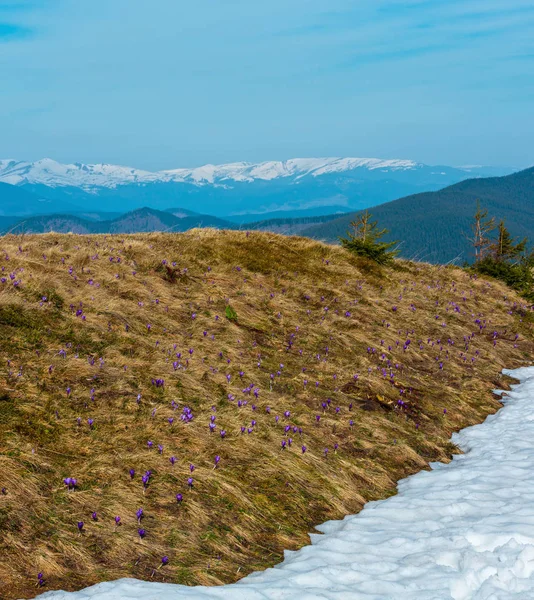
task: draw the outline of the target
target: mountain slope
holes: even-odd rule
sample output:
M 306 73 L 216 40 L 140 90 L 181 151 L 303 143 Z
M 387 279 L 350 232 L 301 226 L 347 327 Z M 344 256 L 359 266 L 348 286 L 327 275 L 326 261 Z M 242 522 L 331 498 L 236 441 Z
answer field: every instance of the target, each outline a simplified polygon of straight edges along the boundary
M 77 206 L 62 200 L 55 200 L 38 194 L 34 194 L 28 191 L 23 188 L 0 181 L 0 216 L 19 216 L 41 214 L 49 214 L 55 212 L 81 210 Z
M 496 218 L 503 218 L 513 235 L 534 240 L 534 167 L 514 174 L 503 177 L 467 180 L 438 191 L 408 196 L 373 208 L 371 212 L 381 226 L 390 230 L 387 240 L 400 240 L 402 256 L 433 262 L 447 262 L 456 259 L 461 262 L 472 259 L 470 244 L 466 238 L 469 234 L 477 200 Z M 334 241 L 348 232 L 350 222 L 355 218 L 352 214 L 303 230 L 302 234 L 313 238 Z
M 500 406 L 490 391 L 507 386 L 499 371 L 529 361 L 534 350 L 531 313 L 513 291 L 458 269 L 403 262 L 381 269 L 338 248 L 304 238 L 207 229 L 177 235 L 161 234 L 90 236 L 50 235 L 3 238 L 0 265 L 6 269 L 0 283 L 0 597 L 4 600 L 28 598 L 53 589 L 79 589 L 99 581 L 128 577 L 193 585 L 229 582 L 278 562 L 284 552 L 308 544 L 313 525 L 359 512 L 365 502 L 393 495 L 397 481 L 438 461 L 448 461 L 455 450 L 449 439 L 452 432 L 485 419 Z M 45 585 L 39 588 L 37 574 L 42 572 Z
M 13 160 L 0 160 L 0 181 L 10 183 L 46 197 L 80 204 L 87 210 L 113 210 L 121 212 L 147 206 L 158 209 L 165 209 L 169 206 L 180 206 L 186 209 L 220 216 L 251 212 L 256 213 L 332 206 L 356 209 L 383 202 L 418 191 L 435 190 L 478 174 L 482 168 L 457 168 L 442 166 L 433 167 L 408 160 L 387 160 L 368 158 L 309 158 L 259 163 L 233 163 L 225 165 L 206 165 L 192 169 L 175 169 L 153 172 L 121 166 L 101 164 L 91 165 L 79 163 L 64 165 L 47 158 L 33 163 Z

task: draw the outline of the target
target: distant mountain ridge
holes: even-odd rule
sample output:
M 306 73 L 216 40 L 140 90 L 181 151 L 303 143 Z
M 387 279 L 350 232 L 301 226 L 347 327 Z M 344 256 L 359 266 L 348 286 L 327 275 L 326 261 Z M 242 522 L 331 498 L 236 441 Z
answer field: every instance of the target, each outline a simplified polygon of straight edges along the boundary
M 22 187 L 13 186 L 0 181 L 0 216 L 29 215 L 53 213 L 54 212 L 64 212 L 77 210 L 76 206 L 68 202 L 61 200 L 53 200 L 38 194 L 31 193 Z
M 96 186 L 112 188 L 118 185 L 155 183 L 186 182 L 198 185 L 219 184 L 226 182 L 251 182 L 258 179 L 268 181 L 279 178 L 292 177 L 298 179 L 309 175 L 315 177 L 327 174 L 344 172 L 360 168 L 371 170 L 414 170 L 425 166 L 410 160 L 386 160 L 370 158 L 327 158 L 293 159 L 285 161 L 269 161 L 261 163 L 251 163 L 241 162 L 218 165 L 209 164 L 190 169 L 182 168 L 154 172 L 122 166 L 106 164 L 85 164 L 81 163 L 63 164 L 51 159 L 46 158 L 33 162 L 18 161 L 11 159 L 0 160 L 0 180 L 14 185 L 28 184 L 41 184 L 53 187 L 62 186 L 72 186 L 90 189 Z
M 41 215 L 18 220 L 16 224 L 11 221 L 6 222 L 6 228 L 3 233 L 46 233 L 50 232 L 84 234 L 115 233 L 164 232 L 183 232 L 195 227 L 213 227 L 221 229 L 239 229 L 237 225 L 210 215 L 203 215 L 197 214 L 181 217 L 176 216 L 170 212 L 161 211 L 145 207 L 124 214 L 110 220 L 93 220 L 74 214 L 63 214 Z M 0 227 L 3 222 L 0 218 Z
M 365 158 L 336 158 L 304 158 L 256 163 L 241 162 L 219 165 L 207 165 L 190 169 L 180 168 L 154 172 L 117 165 L 72 163 L 62 164 L 51 159 L 28 162 L 11 159 L 0 160 L 0 181 L 20 188 L 51 201 L 68 203 L 86 211 L 91 210 L 123 212 L 147 206 L 162 210 L 170 206 L 180 206 L 186 209 L 220 216 L 249 213 L 263 213 L 290 210 L 302 210 L 329 206 L 344 207 L 348 210 L 374 205 L 419 191 L 435 190 L 468 178 L 487 175 L 489 171 L 498 174 L 509 173 L 507 169 L 483 167 L 467 167 L 429 166 L 412 160 Z

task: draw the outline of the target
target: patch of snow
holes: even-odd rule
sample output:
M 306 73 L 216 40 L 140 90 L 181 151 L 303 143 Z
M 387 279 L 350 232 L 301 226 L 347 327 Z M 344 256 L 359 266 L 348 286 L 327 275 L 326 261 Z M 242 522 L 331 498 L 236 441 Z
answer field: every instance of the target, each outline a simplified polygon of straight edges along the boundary
M 245 600 L 321 599 L 327 600 L 525 600 L 534 596 L 534 366 L 505 372 L 521 381 L 503 397 L 504 408 L 480 425 L 468 428 L 453 436 L 453 441 L 466 452 L 455 457 L 450 464 L 432 463 L 432 471 L 423 471 L 399 482 L 397 495 L 382 501 L 368 503 L 359 514 L 323 524 L 317 529 L 325 535 L 311 534 L 311 544 L 296 552 L 286 552 L 284 561 L 278 566 L 248 576 L 235 584 L 217 587 L 193 587 L 125 579 L 99 584 L 75 593 L 49 592 L 39 596 L 40 600 L 210 600 L 214 599 Z

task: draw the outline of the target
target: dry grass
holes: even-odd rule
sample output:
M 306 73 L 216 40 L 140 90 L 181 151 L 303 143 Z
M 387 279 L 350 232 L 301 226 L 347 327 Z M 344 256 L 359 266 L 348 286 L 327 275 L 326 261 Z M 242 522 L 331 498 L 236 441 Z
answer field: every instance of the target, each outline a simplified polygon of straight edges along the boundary
M 296 549 L 306 543 L 314 524 L 359 511 L 365 501 L 392 495 L 397 480 L 427 466 L 429 461 L 448 460 L 454 448 L 449 441 L 452 431 L 480 421 L 499 406 L 490 389 L 505 385 L 499 370 L 529 363 L 533 353 L 531 313 L 512 292 L 498 283 L 474 279 L 460 269 L 402 262 L 383 270 L 336 247 L 272 234 L 197 230 L 179 235 L 88 236 L 54 235 L 2 238 L 0 262 L 6 282 L 0 284 L 0 382 L 0 501 L 0 598 L 32 597 L 38 593 L 36 574 L 42 570 L 49 588 L 77 589 L 99 581 L 126 576 L 188 584 L 229 582 L 279 561 L 284 548 Z M 140 540 L 135 512 L 143 507 L 146 537 Z M 78 478 L 78 489 L 68 492 L 62 481 L 67 476 Z M 179 420 L 184 406 L 190 407 L 195 419 L 186 423 Z M 140 477 L 147 469 L 153 472 L 145 492 Z M 228 304 L 237 312 L 237 322 L 224 317 Z M 189 464 L 195 464 L 193 489 L 188 490 Z M 258 398 L 242 391 L 251 384 L 260 391 Z M 281 441 L 293 438 L 292 448 L 282 450 Z M 165 379 L 164 388 L 152 386 L 151 379 Z M 286 423 L 303 430 L 285 434 Z M 208 428 L 212 413 L 216 416 L 214 434 Z M 252 433 L 240 431 L 257 421 Z M 170 564 L 158 569 L 165 554 Z M 215 455 L 222 457 L 217 468 L 213 468 Z M 86 522 L 80 535 L 76 522 Z M 487 324 L 481 331 L 476 318 Z M 466 346 L 464 337 L 475 334 Z

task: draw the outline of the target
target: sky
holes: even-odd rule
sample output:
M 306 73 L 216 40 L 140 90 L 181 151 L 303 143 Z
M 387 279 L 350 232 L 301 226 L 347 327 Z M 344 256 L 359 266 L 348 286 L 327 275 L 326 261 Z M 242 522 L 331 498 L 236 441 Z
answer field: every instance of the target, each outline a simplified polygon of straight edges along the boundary
M 281 160 L 294 157 L 343 156 L 414 159 L 429 164 L 465 165 L 470 164 L 523 167 L 534 165 L 534 3 L 529 0 L 200 0 L 0 0 L 0 158 L 31 160 L 48 157 L 64 162 L 107 162 L 155 170 L 239 161 Z

